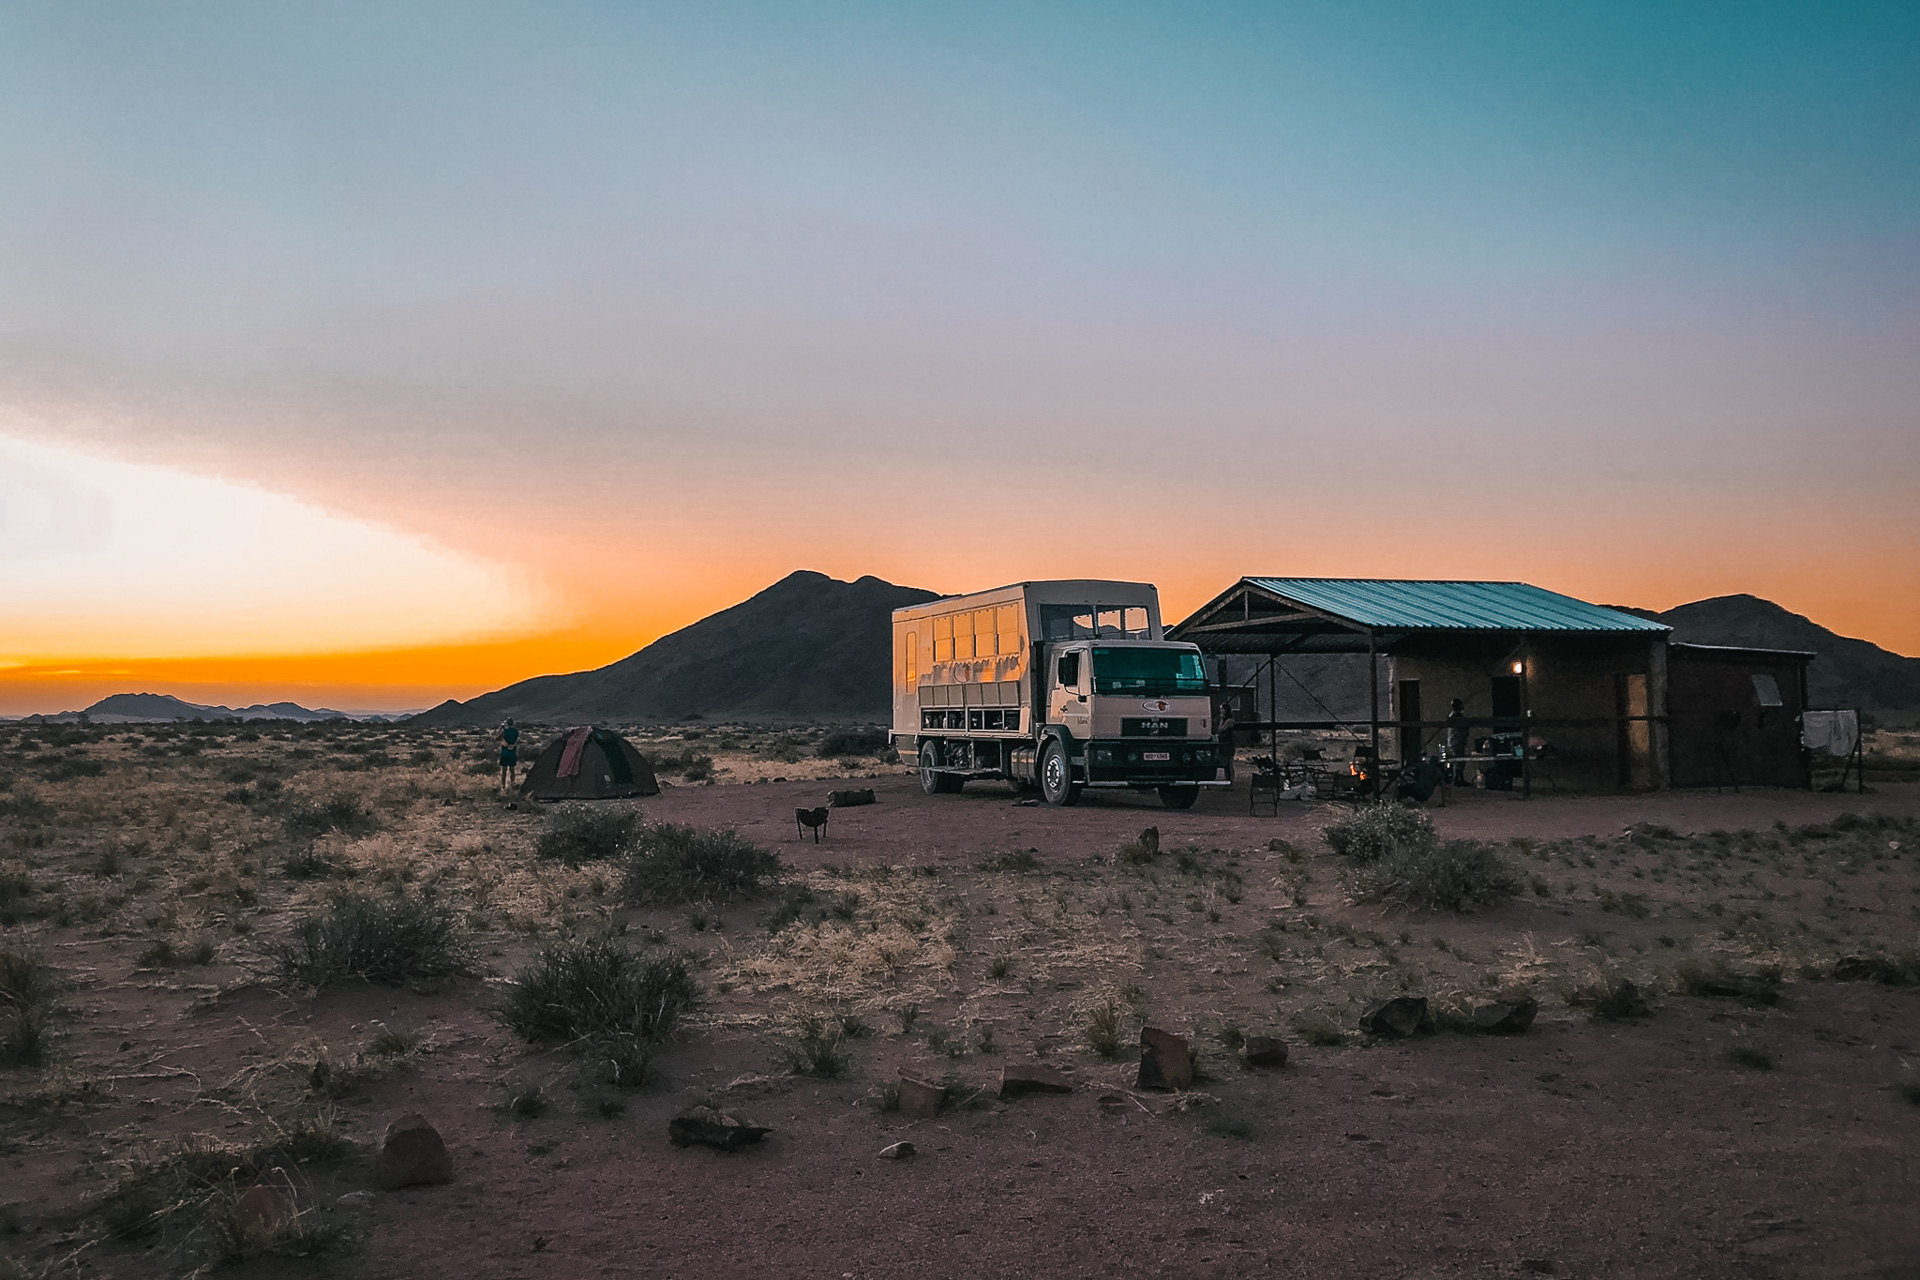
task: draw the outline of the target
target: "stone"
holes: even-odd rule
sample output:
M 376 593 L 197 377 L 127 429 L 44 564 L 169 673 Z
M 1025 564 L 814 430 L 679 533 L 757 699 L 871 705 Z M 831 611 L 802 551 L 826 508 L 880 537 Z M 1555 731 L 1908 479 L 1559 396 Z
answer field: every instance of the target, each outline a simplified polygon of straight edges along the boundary
M 336 1207 L 347 1210 L 361 1210 L 371 1207 L 374 1199 L 373 1192 L 361 1190 L 342 1194 L 335 1202 Z
M 1359 1024 L 1363 1032 L 1395 1038 L 1408 1038 L 1430 1024 L 1426 997 L 1403 997 L 1390 998 L 1374 1006 L 1363 1015 Z
M 1071 1081 L 1057 1069 L 1039 1064 L 1015 1065 L 1003 1067 L 999 1096 L 1004 1101 L 1030 1093 L 1071 1093 L 1073 1088 Z
M 882 1149 L 880 1153 L 881 1158 L 892 1160 L 900 1160 L 915 1156 L 916 1150 L 913 1143 L 909 1141 L 898 1141 Z
M 451 1158 L 440 1135 L 420 1114 L 408 1113 L 389 1124 L 384 1133 L 374 1169 L 375 1180 L 384 1189 L 390 1190 L 413 1185 L 449 1183 L 453 1178 Z
M 1173 1090 L 1188 1088 L 1194 1077 L 1191 1054 L 1187 1041 L 1166 1031 L 1151 1027 L 1143 1027 L 1140 1038 L 1141 1054 L 1137 1082 L 1138 1088 Z
M 899 1110 L 903 1118 L 916 1121 L 932 1119 L 937 1116 L 945 1103 L 947 1092 L 945 1088 L 901 1073 L 898 1079 Z
M 261 1183 L 250 1187 L 237 1198 L 234 1211 L 235 1219 L 243 1235 L 256 1242 L 270 1241 L 294 1216 L 295 1204 L 292 1192 L 283 1186 Z
M 688 1108 L 671 1119 L 668 1126 L 669 1138 L 675 1146 L 684 1147 L 699 1144 L 730 1151 L 758 1143 L 772 1130 L 768 1127 L 755 1125 L 713 1107 L 701 1105 Z
M 1243 1055 L 1248 1067 L 1284 1067 L 1288 1059 L 1288 1047 L 1278 1036 L 1248 1036 L 1243 1045 Z
M 1538 1002 L 1531 998 L 1513 1000 L 1497 1001 L 1476 1007 L 1472 1015 L 1475 1026 L 1481 1031 L 1494 1034 L 1515 1034 L 1526 1031 L 1537 1014 Z

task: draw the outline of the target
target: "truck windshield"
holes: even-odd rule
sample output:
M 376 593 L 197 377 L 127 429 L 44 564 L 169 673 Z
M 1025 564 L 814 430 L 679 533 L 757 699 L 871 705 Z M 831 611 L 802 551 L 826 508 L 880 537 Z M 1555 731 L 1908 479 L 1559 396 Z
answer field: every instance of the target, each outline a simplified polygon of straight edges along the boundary
M 1196 652 L 1176 649 L 1094 647 L 1092 651 L 1092 669 L 1096 694 L 1135 694 L 1159 696 L 1205 692 L 1206 682 L 1201 656 Z

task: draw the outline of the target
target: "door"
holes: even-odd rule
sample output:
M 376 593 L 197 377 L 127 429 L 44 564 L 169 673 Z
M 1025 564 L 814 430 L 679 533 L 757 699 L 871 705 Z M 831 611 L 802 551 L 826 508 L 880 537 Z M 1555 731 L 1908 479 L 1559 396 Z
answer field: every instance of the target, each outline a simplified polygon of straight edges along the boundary
M 1078 741 L 1085 742 L 1091 735 L 1091 711 L 1088 693 L 1091 681 L 1087 650 L 1074 649 L 1055 654 L 1052 664 L 1053 685 L 1048 702 L 1050 721 L 1065 725 Z
M 1410 723 L 1422 720 L 1419 679 L 1398 681 L 1397 718 L 1403 723 L 1399 733 L 1399 758 L 1404 763 L 1418 760 L 1422 755 L 1423 731 L 1417 727 L 1412 727 Z

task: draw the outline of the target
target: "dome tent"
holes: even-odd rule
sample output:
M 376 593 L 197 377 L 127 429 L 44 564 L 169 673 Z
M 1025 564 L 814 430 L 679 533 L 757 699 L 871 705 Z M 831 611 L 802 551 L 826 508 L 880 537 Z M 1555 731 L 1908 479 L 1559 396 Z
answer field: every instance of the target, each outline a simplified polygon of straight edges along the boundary
M 623 736 L 610 730 L 578 726 L 552 739 L 531 765 L 519 790 L 533 800 L 557 800 L 658 795 L 659 787 L 650 765 Z

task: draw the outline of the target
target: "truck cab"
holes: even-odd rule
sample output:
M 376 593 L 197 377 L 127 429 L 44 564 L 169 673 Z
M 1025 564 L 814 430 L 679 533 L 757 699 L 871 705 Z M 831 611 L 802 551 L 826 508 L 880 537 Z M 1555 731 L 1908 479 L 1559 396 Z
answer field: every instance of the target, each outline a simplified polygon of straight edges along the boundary
M 1212 708 L 1200 651 L 1191 644 L 1136 640 L 1090 640 L 1054 644 L 1048 648 L 1046 714 L 1037 769 L 1040 788 L 1051 804 L 1071 803 L 1082 786 L 1156 789 L 1169 807 L 1191 807 L 1202 785 L 1225 784 L 1224 758 L 1213 735 Z

